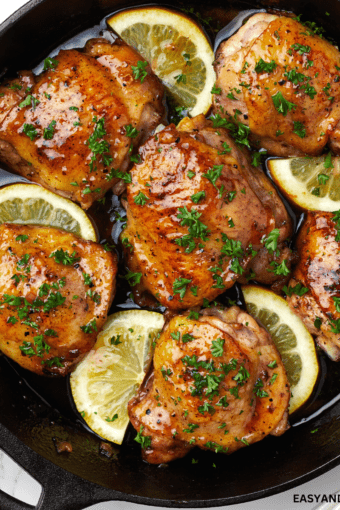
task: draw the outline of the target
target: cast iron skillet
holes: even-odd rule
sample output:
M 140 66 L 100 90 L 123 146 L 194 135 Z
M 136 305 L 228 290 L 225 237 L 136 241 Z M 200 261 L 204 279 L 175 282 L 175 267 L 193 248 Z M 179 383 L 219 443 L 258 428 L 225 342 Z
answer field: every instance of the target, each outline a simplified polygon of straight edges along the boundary
M 270 437 L 230 456 L 217 455 L 209 452 L 194 451 L 184 459 L 160 467 L 147 465 L 141 461 L 140 448 L 133 440 L 135 433 L 129 429 L 126 442 L 120 447 L 113 447 L 113 455 L 110 459 L 100 453 L 100 440 L 85 430 L 66 401 L 66 382 L 37 377 L 21 370 L 0 356 L 0 447 L 42 484 L 43 492 L 37 510 L 78 510 L 100 501 L 119 500 L 168 507 L 208 507 L 240 503 L 275 494 L 291 488 L 322 474 L 340 463 L 340 403 L 336 396 L 339 392 L 334 364 L 332 377 L 325 389 L 318 396 L 318 402 L 325 405 L 324 411 L 314 413 L 314 417 L 292 428 L 279 438 Z M 17 70 L 32 68 L 64 40 L 97 23 L 107 14 L 120 8 L 144 3 L 137 0 L 32 0 L 0 26 L 0 69 L 14 75 Z M 252 8 L 279 8 L 305 13 L 327 29 L 327 33 L 336 37 L 336 20 L 340 20 L 340 2 L 333 0 L 281 0 L 257 2 L 241 2 L 218 0 L 212 6 L 218 16 L 218 7 L 235 11 Z M 34 508 L 15 500 L 0 491 L 0 506 L 2 510 L 22 510 Z M 55 443 L 64 439 L 71 441 L 73 453 L 56 454 Z M 204 1 L 195 0 L 194 9 L 204 8 Z M 32 388 L 39 389 L 39 394 L 47 399 L 42 399 Z M 176 7 L 181 7 L 180 2 L 171 2 Z M 192 464 L 192 457 L 199 462 Z M 311 403 L 311 412 L 316 411 Z

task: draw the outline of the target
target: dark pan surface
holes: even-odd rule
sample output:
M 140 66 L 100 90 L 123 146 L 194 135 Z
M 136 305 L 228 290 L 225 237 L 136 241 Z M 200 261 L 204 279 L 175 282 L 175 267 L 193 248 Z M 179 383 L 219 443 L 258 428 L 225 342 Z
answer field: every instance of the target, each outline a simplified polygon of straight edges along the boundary
M 42 378 L 29 374 L 0 356 L 0 446 L 10 455 L 41 481 L 46 490 L 45 499 L 37 508 L 49 510 L 78 510 L 98 501 L 117 499 L 160 506 L 179 507 L 206 507 L 239 503 L 271 495 L 293 487 L 316 477 L 340 463 L 340 403 L 336 397 L 340 388 L 328 380 L 337 380 L 338 367 L 334 363 L 319 399 L 319 408 L 311 402 L 309 415 L 326 404 L 325 411 L 316 413 L 315 417 L 293 427 L 280 438 L 271 437 L 229 456 L 195 450 L 184 459 L 160 467 L 150 466 L 142 462 L 139 445 L 133 441 L 135 434 L 132 428 L 128 430 L 127 439 L 121 447 L 113 446 L 113 455 L 110 459 L 100 453 L 100 439 L 85 430 L 67 399 L 68 381 Z M 0 26 L 0 69 L 14 75 L 17 70 L 34 68 L 53 48 L 77 33 L 98 23 L 107 14 L 121 8 L 138 4 L 136 0 L 121 1 L 109 0 L 32 0 Z M 283 8 L 297 12 L 313 12 L 313 21 L 323 24 L 329 34 L 336 37 L 334 19 L 340 20 L 340 3 L 334 0 L 282 1 L 271 2 L 214 2 L 213 10 L 201 9 L 209 16 L 230 9 L 235 14 L 240 10 L 252 8 Z M 0 510 L 14 510 L 26 507 L 0 494 Z M 55 442 L 66 439 L 73 445 L 73 453 L 56 454 Z M 195 2 L 194 9 L 198 10 L 207 2 Z M 173 1 L 173 6 L 180 7 L 184 5 Z M 322 360 L 324 376 L 326 363 Z M 193 458 L 199 462 L 192 465 Z

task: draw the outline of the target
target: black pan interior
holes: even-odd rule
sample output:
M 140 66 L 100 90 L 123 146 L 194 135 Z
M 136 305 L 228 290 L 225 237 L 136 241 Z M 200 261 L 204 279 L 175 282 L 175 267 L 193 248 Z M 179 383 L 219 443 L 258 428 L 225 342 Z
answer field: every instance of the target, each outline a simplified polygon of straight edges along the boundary
M 277 493 L 302 483 L 328 470 L 340 462 L 340 404 L 336 397 L 340 388 L 331 380 L 326 391 L 318 397 L 325 406 L 334 398 L 334 402 L 312 419 L 293 427 L 280 438 L 268 437 L 263 441 L 229 456 L 195 450 L 185 458 L 165 466 L 150 466 L 141 461 L 140 448 L 133 440 L 135 433 L 129 428 L 127 439 L 121 447 L 114 446 L 111 459 L 100 453 L 100 439 L 86 431 L 77 418 L 67 398 L 67 381 L 39 378 L 16 367 L 4 357 L 0 357 L 0 423 L 25 444 L 56 465 L 86 480 L 113 490 L 110 497 L 148 504 L 189 507 L 216 506 L 243 502 Z M 106 15 L 118 9 L 144 3 L 133 0 L 123 1 L 107 0 L 32 0 L 0 26 L 0 70 L 14 77 L 16 70 L 33 68 L 54 48 L 77 33 L 98 23 Z M 273 0 L 265 2 L 253 2 L 215 1 L 210 8 L 205 1 L 197 1 L 193 4 L 172 2 L 173 7 L 192 7 L 206 17 L 220 18 L 223 25 L 241 10 L 250 8 L 285 9 L 297 13 L 306 13 L 306 18 L 323 25 L 329 35 L 336 39 L 337 33 L 335 20 L 340 20 L 340 3 L 334 0 L 288 1 Z M 73 453 L 56 454 L 55 442 L 66 439 L 73 445 Z M 11 445 L 6 434 L 6 440 L 0 437 L 0 446 L 10 453 Z M 337 366 L 333 366 L 331 377 L 337 379 Z M 315 404 L 311 403 L 311 412 L 315 410 Z M 71 508 L 64 504 L 63 509 Z

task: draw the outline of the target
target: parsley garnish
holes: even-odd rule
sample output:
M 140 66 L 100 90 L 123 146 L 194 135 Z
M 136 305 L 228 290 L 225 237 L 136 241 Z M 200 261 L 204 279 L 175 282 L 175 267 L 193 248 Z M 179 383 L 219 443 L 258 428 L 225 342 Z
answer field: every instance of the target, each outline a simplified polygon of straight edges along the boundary
M 134 203 L 141 206 L 144 206 L 149 199 L 146 195 L 141 192 L 139 192 L 134 198 Z
M 128 282 L 131 287 L 134 287 L 135 285 L 139 284 L 142 276 L 142 273 L 137 272 L 133 272 L 129 270 L 127 274 L 124 277 Z
M 120 336 L 122 335 L 118 335 L 116 336 L 112 336 L 110 340 L 110 344 L 112 345 L 116 345 L 116 346 L 122 343 L 120 340 Z
M 206 172 L 208 173 L 202 175 L 208 179 L 213 185 L 216 189 L 216 182 L 217 180 L 221 175 L 223 168 L 224 165 L 223 164 L 221 165 L 215 165 Z
M 27 240 L 29 236 L 27 235 L 20 235 L 15 238 L 15 239 L 18 243 L 19 241 L 21 242 L 25 242 Z
M 278 262 L 273 261 L 269 264 L 274 268 L 272 269 L 267 269 L 268 271 L 272 271 L 277 275 L 288 275 L 290 272 L 286 265 L 286 261 L 284 259 L 281 264 L 276 263 Z
M 306 45 L 302 45 L 298 43 L 296 43 L 292 45 L 291 48 L 299 53 L 299 55 L 308 54 L 311 50 L 311 48 L 310 47 Z
M 48 127 L 44 129 L 43 136 L 43 137 L 45 140 L 49 140 L 53 138 L 54 134 L 55 124 L 56 126 L 56 121 L 54 120 L 52 120 Z
M 281 92 L 279 91 L 273 96 L 271 96 L 276 110 L 284 116 L 286 116 L 289 111 L 297 109 L 296 108 L 296 104 L 292 103 L 285 99 Z
M 39 100 L 32 95 L 31 96 L 30 94 L 26 96 L 25 100 L 20 103 L 19 106 L 21 108 L 28 106 L 32 106 L 34 110 L 35 108 L 40 102 Z
M 225 340 L 220 338 L 216 338 L 218 339 L 212 341 L 212 343 L 211 352 L 214 357 L 220 357 L 222 356 L 224 351 L 223 347 L 225 342 Z
M 179 293 L 181 301 L 183 299 L 187 289 L 187 285 L 192 281 L 191 279 L 181 278 L 176 278 L 173 284 L 173 287 L 174 295 Z
M 137 64 L 137 66 L 131 66 L 132 72 L 133 70 L 134 79 L 138 80 L 138 78 L 142 84 L 145 78 L 148 74 L 146 70 L 147 65 L 148 67 L 148 62 L 146 61 L 138 61 Z
M 117 418 L 118 420 L 118 414 L 116 414 L 118 413 L 114 414 L 112 418 L 107 417 L 105 420 L 108 422 L 114 422 Z
M 49 69 L 56 69 L 54 68 L 58 65 L 59 61 L 53 58 L 49 57 L 44 60 L 44 64 L 43 71 L 45 71 Z
M 324 174 L 318 174 L 318 181 L 320 185 L 325 185 L 329 179 L 330 177 L 328 175 Z
M 205 191 L 201 191 L 191 196 L 191 200 L 196 204 L 202 199 L 205 198 Z
M 267 397 L 269 396 L 267 392 L 261 389 L 264 385 L 261 379 L 257 379 L 257 380 L 254 386 L 253 391 L 256 395 L 257 396 L 261 398 Z
M 186 84 L 186 75 L 184 74 L 180 74 L 174 77 L 174 79 L 175 79 L 177 83 L 181 83 Z
M 136 138 L 138 136 L 139 132 L 136 128 L 137 127 L 134 127 L 130 124 L 126 125 L 125 126 L 125 131 L 127 136 L 131 138 Z
M 93 121 L 96 125 L 93 133 L 88 139 L 86 143 L 93 154 L 91 161 L 89 165 L 90 169 L 90 172 L 98 170 L 96 166 L 94 166 L 96 161 L 97 155 L 101 155 L 104 166 L 108 166 L 113 160 L 112 156 L 109 153 L 110 144 L 105 140 L 97 141 L 104 137 L 107 133 L 104 127 L 105 119 L 103 118 L 97 120 L 97 117 L 93 117 Z
M 315 321 L 314 322 L 314 327 L 317 327 L 315 328 L 320 329 L 321 325 L 322 325 L 322 321 L 320 317 L 316 317 Z
M 87 324 L 83 326 L 80 326 L 80 328 L 84 333 L 89 334 L 94 333 L 92 332 L 97 332 L 96 319 L 94 319 Z
M 294 126 L 293 133 L 297 134 L 300 138 L 304 138 L 306 135 L 306 129 L 304 125 L 300 122 L 298 121 L 294 121 Z
M 275 228 L 269 233 L 267 237 L 261 240 L 261 243 L 265 243 L 264 244 L 270 254 L 273 254 L 277 249 L 277 243 L 280 233 L 279 229 Z
M 215 86 L 217 85 L 215 83 L 211 91 L 211 95 L 212 94 L 220 95 L 222 91 L 222 89 Z
M 264 72 L 269 73 L 273 72 L 276 69 L 277 65 L 276 63 L 273 59 L 270 63 L 266 62 L 261 58 L 260 59 L 255 66 L 255 69 L 256 73 L 260 73 Z
M 132 182 L 132 178 L 130 174 L 126 172 L 122 172 L 118 170 L 112 169 L 111 169 L 110 173 L 106 175 L 106 180 L 110 181 L 111 180 L 114 178 L 118 178 L 123 180 L 124 182 L 128 184 Z
M 282 290 L 287 296 L 291 297 L 293 293 L 301 297 L 302 296 L 308 292 L 308 288 L 301 286 L 303 285 L 299 282 L 298 284 L 293 287 L 289 286 L 288 287 L 285 285 Z
M 80 260 L 80 257 L 76 257 L 76 253 L 75 251 L 70 255 L 67 250 L 65 252 L 62 248 L 58 250 L 57 250 L 49 255 L 49 259 L 50 258 L 54 257 L 56 262 L 65 265 L 72 265 Z
M 144 429 L 144 427 L 142 424 L 138 433 L 136 437 L 134 439 L 137 443 L 141 444 L 142 449 L 146 449 L 150 447 L 151 445 L 151 436 L 143 436 L 142 433 Z
M 37 131 L 36 130 L 32 124 L 30 124 L 24 123 L 23 128 L 23 133 L 29 137 L 31 141 L 35 141 L 34 140 L 38 135 Z

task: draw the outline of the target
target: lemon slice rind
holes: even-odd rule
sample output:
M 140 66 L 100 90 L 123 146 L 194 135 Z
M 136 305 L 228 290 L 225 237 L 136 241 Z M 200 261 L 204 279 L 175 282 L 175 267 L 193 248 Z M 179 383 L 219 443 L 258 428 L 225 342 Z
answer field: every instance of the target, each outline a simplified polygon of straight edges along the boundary
M 102 438 L 118 444 L 122 443 L 129 420 L 127 410 L 127 405 L 129 401 L 136 393 L 143 380 L 151 362 L 152 344 L 164 324 L 164 318 L 162 314 L 141 310 L 128 310 L 113 314 L 108 319 L 103 330 L 99 334 L 94 348 L 77 367 L 70 377 L 71 392 L 77 409 L 89 427 Z M 112 337 L 122 343 L 112 345 L 111 341 Z M 117 413 L 118 417 L 112 421 L 107 421 L 112 419 Z
M 301 370 L 300 377 L 297 383 L 291 386 L 292 395 L 290 400 L 289 409 L 290 414 L 294 412 L 306 402 L 311 395 L 319 374 L 319 365 L 314 342 L 312 337 L 299 317 L 294 314 L 287 303 L 283 298 L 268 290 L 263 288 L 249 285 L 242 288 L 248 312 L 258 319 L 258 314 L 260 310 L 275 314 L 273 328 L 267 328 L 283 359 L 289 377 L 289 369 L 287 366 L 287 360 L 291 357 L 299 356 L 301 360 Z M 284 344 L 275 337 L 275 333 L 278 329 L 285 330 L 284 326 L 288 326 L 293 332 L 296 338 L 296 344 L 294 347 L 285 349 Z
M 271 177 L 288 199 L 302 208 L 308 210 L 317 210 L 333 212 L 340 209 L 340 191 L 335 193 L 332 191 L 335 186 L 340 189 L 339 168 L 339 163 L 338 158 L 332 158 L 334 168 L 332 172 L 325 168 L 324 164 L 326 156 L 312 158 L 293 158 L 283 159 L 275 158 L 267 160 L 267 164 Z M 318 182 L 318 174 L 323 174 L 330 178 L 324 185 Z M 300 175 L 292 172 L 292 165 L 301 164 L 301 171 Z M 329 196 L 339 196 L 339 199 L 333 199 Z M 316 189 L 320 196 L 313 194 Z
M 87 240 L 97 241 L 97 236 L 93 225 L 90 219 L 84 211 L 77 205 L 71 201 L 56 194 L 40 186 L 33 184 L 25 184 L 21 183 L 7 186 L 0 190 L 0 223 L 9 223 L 46 226 L 51 226 L 71 232 Z
M 120 11 L 107 19 L 108 25 L 112 28 L 130 45 L 136 48 L 139 53 L 148 61 L 156 75 L 160 78 L 164 86 L 175 99 L 177 103 L 188 108 L 192 117 L 201 113 L 206 114 L 211 106 L 212 100 L 211 90 L 216 80 L 215 72 L 213 68 L 214 54 L 211 46 L 202 28 L 193 20 L 184 14 L 160 7 L 142 7 Z M 176 50 L 180 51 L 180 61 L 177 67 L 173 65 L 176 60 Z M 205 74 L 203 86 L 200 91 L 198 78 Z M 191 55 L 189 67 L 183 57 L 187 52 Z M 178 78 L 182 74 L 186 75 L 186 83 L 178 82 Z M 175 42 L 171 41 L 173 36 Z

